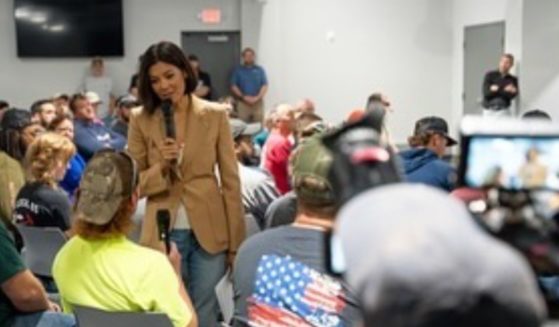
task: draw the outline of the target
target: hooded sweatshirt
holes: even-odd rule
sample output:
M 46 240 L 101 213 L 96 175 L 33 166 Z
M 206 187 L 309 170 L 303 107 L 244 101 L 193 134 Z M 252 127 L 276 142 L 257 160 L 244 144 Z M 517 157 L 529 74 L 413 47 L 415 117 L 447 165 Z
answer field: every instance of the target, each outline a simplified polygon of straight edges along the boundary
M 424 148 L 415 148 L 399 153 L 403 161 L 405 175 L 408 182 L 425 184 L 439 188 L 450 192 L 454 187 L 454 182 L 456 175 L 455 169 L 448 163 L 442 160 L 431 150 Z

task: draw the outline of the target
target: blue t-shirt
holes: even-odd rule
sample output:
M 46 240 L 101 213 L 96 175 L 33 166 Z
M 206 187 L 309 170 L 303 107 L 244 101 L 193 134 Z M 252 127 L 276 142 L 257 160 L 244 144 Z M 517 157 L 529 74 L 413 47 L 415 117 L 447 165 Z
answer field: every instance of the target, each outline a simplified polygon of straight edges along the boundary
M 86 165 L 85 161 L 78 152 L 70 161 L 65 175 L 63 179 L 60 183 L 60 185 L 69 196 L 72 200 L 75 191 L 78 187 L 84 170 L 85 170 Z
M 254 96 L 258 95 L 262 87 L 268 84 L 266 74 L 263 68 L 257 65 L 247 66 L 242 65 L 237 67 L 234 71 L 232 75 L 231 81 L 231 85 L 234 85 L 238 87 L 244 95 Z
M 75 128 L 74 139 L 78 152 L 86 162 L 90 160 L 97 151 L 106 148 L 111 148 L 117 150 L 122 150 L 125 148 L 127 140 L 119 134 L 106 127 L 100 122 L 90 122 L 75 118 L 74 123 Z

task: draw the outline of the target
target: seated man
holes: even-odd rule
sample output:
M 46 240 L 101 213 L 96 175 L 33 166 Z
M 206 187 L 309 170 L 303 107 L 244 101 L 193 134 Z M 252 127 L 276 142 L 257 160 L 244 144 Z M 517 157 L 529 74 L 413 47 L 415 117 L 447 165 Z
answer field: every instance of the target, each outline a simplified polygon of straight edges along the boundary
M 265 227 L 266 229 L 284 225 L 290 225 L 295 219 L 297 210 L 296 197 L 294 192 L 290 191 L 272 202 L 266 211 L 264 218 Z M 327 124 L 318 116 L 312 113 L 304 112 L 296 119 L 296 139 L 298 144 L 302 143 L 306 139 L 316 134 L 325 132 L 328 128 Z
M 36 122 L 41 124 L 44 128 L 48 128 L 49 125 L 56 115 L 56 108 L 54 104 L 51 100 L 47 99 L 41 99 L 33 103 L 30 110 L 32 115 L 32 120 Z
M 454 168 L 447 162 L 442 159 L 446 152 L 447 147 L 455 146 L 458 143 L 448 135 L 448 126 L 444 119 L 437 117 L 425 117 L 416 122 L 414 134 L 408 141 L 412 149 L 402 152 L 400 155 L 403 161 L 406 178 L 407 182 L 417 183 L 421 183 L 437 187 L 449 192 L 453 190 L 455 184 L 456 172 Z
M 83 157 L 86 162 L 99 150 L 106 148 L 110 148 L 118 150 L 123 150 L 126 144 L 126 139 L 117 133 L 113 132 L 98 120 L 94 109 L 85 95 L 81 94 L 75 94 L 70 101 L 70 107 L 75 117 L 74 126 L 74 141 L 78 149 L 78 153 Z
M 233 278 L 235 307 L 234 326 L 351 326 L 361 320 L 359 310 L 353 295 L 340 280 L 326 273 L 325 242 L 326 234 L 331 230 L 337 209 L 332 188 L 326 178 L 333 158 L 322 145 L 318 136 L 305 141 L 295 153 L 293 160 L 293 175 L 294 187 L 297 198 L 297 215 L 294 224 L 279 227 L 259 233 L 248 239 L 241 247 L 237 256 Z
M 60 251 L 55 260 L 53 267 L 53 274 L 59 289 L 65 312 L 71 312 L 74 304 L 97 308 L 108 311 L 161 312 L 167 314 L 175 327 L 197 326 L 197 319 L 189 297 L 186 292 L 181 277 L 180 256 L 173 243 L 168 259 L 162 253 L 134 244 L 125 237 L 133 226 L 132 218 L 138 201 L 138 176 L 134 161 L 126 153 L 103 150 L 94 156 L 86 168 L 77 194 L 73 230 L 75 235 Z
M 1 260 L 0 269 L 0 326 L 22 327 L 47 326 L 56 326 L 67 327 L 74 326 L 75 322 L 73 317 L 59 313 L 60 309 L 57 305 L 49 301 L 46 293 L 40 281 L 24 266 L 12 240 L 8 234 L 4 224 L 0 220 L 0 256 Z
M 117 101 L 117 115 L 111 123 L 111 130 L 119 134 L 126 139 L 128 134 L 128 127 L 132 108 L 137 107 L 139 104 L 137 100 L 134 96 L 129 95 L 125 95 Z
M 248 166 L 254 154 L 254 148 L 252 138 L 261 128 L 261 124 L 247 124 L 239 119 L 231 119 L 230 123 L 235 145 L 235 150 L 239 164 L 239 176 L 241 181 L 243 205 L 248 219 L 252 219 L 256 226 L 249 224 L 247 226 L 248 234 L 251 235 L 264 228 L 264 217 L 268 207 L 279 195 L 271 176 L 255 167 Z

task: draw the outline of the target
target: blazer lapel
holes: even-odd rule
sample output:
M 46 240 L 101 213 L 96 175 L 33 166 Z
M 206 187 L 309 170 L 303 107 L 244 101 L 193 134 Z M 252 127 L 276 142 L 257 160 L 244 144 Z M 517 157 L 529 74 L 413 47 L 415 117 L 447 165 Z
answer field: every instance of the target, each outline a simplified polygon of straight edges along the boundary
M 187 119 L 185 127 L 185 136 L 182 165 L 183 169 L 189 165 L 190 163 L 198 153 L 198 148 L 201 142 L 199 138 L 204 137 L 206 131 L 209 126 L 205 109 L 202 102 L 192 95 L 192 104 L 187 110 Z
M 153 114 L 155 119 L 149 120 L 153 123 L 148 127 L 148 132 L 151 137 L 150 137 L 155 144 L 156 147 L 160 149 L 164 144 L 166 137 L 165 124 L 164 126 L 163 116 L 160 110 L 156 110 Z

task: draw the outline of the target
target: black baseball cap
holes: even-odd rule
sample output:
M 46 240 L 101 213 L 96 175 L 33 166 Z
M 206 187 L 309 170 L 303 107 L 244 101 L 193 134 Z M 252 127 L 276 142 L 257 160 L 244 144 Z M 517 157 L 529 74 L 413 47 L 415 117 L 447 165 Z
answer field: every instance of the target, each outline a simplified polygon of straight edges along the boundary
M 415 126 L 414 135 L 421 135 L 428 132 L 432 132 L 440 134 L 444 136 L 448 140 L 447 146 L 453 146 L 457 144 L 456 140 L 448 135 L 448 125 L 446 121 L 442 118 L 434 116 L 430 116 L 421 119 L 416 122 Z

